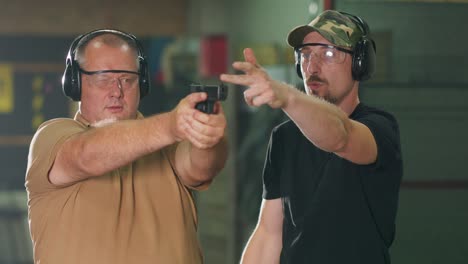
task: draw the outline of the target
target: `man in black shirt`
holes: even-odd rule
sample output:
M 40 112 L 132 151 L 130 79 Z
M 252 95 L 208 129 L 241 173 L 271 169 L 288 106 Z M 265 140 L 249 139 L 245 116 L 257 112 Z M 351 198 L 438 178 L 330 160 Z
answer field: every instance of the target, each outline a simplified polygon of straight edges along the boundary
M 389 248 L 394 239 L 399 187 L 402 175 L 402 163 L 398 124 L 391 114 L 361 103 L 358 95 L 359 83 L 371 77 L 375 69 L 375 43 L 369 36 L 369 28 L 361 18 L 347 13 L 329 10 L 322 13 L 309 24 L 297 27 L 289 33 L 288 44 L 294 48 L 298 74 L 304 80 L 305 94 L 286 84 L 274 80 L 259 66 L 251 49 L 244 49 L 245 62 L 234 62 L 233 67 L 237 70 L 244 71 L 243 75 L 221 75 L 221 80 L 250 87 L 244 93 L 245 101 L 252 106 L 268 105 L 273 108 L 280 108 L 292 119 L 274 128 L 270 140 L 263 175 L 264 188 L 262 205 L 258 224 L 249 241 L 242 257 L 242 263 L 256 263 L 377 264 L 390 264 Z

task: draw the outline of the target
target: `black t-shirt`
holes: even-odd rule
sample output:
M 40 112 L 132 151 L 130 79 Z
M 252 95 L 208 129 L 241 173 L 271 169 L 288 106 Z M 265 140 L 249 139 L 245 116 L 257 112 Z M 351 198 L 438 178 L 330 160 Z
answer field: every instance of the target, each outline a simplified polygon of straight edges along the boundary
M 388 249 L 393 242 L 395 231 L 395 225 L 399 188 L 402 176 L 402 163 L 398 125 L 394 117 L 388 113 L 360 103 L 349 117 L 367 126 L 372 133 L 377 143 L 378 152 L 377 161 L 369 165 L 357 165 L 332 153 L 326 152 L 316 147 L 306 138 L 292 121 L 287 121 L 274 129 L 270 139 L 263 173 L 264 199 L 282 199 L 284 217 L 283 228 L 283 248 L 281 254 L 281 263 L 345 264 L 389 264 L 390 260 Z

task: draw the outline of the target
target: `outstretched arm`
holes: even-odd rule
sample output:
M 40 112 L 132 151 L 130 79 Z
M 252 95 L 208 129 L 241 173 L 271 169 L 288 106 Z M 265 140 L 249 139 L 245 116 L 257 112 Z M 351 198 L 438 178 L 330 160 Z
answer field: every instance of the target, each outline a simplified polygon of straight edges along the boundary
M 259 106 L 266 104 L 273 108 L 281 108 L 296 124 L 301 130 L 304 135 L 317 147 L 329 152 L 333 152 L 342 157 L 355 163 L 362 164 L 369 164 L 375 161 L 377 156 L 377 148 L 375 140 L 368 128 L 364 125 L 348 118 L 349 109 L 342 109 L 317 97 L 304 94 L 291 86 L 272 79 L 264 69 L 260 67 L 251 49 L 244 49 L 245 62 L 234 62 L 232 67 L 245 73 L 241 75 L 233 75 L 225 74 L 221 75 L 221 80 L 227 82 L 249 87 L 244 93 L 246 103 L 252 106 Z
M 67 184 L 82 180 L 91 177 L 99 176 L 130 163 L 139 157 L 150 153 L 176 142 L 176 137 L 171 131 L 171 113 L 166 113 L 154 116 L 140 120 L 126 120 L 120 121 L 100 127 L 92 128 L 88 130 L 74 135 L 65 141 L 58 151 L 53 165 L 49 172 L 49 180 L 55 185 Z
M 183 99 L 173 111 L 138 120 L 124 120 L 100 127 L 90 129 L 72 136 L 63 143 L 56 156 L 48 177 L 52 183 L 58 185 L 71 183 L 91 177 L 99 176 L 132 162 L 140 157 L 158 150 L 179 141 L 188 140 L 190 127 L 188 124 L 193 121 L 198 112 L 194 107 L 196 103 L 205 100 L 207 94 L 201 93 L 193 93 Z M 215 141 L 210 141 L 211 146 L 216 145 Z

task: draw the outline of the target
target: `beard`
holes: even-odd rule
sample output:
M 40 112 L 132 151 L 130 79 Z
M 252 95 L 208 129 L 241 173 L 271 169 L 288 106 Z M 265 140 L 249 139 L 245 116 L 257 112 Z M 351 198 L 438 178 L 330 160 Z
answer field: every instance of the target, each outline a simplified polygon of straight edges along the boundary
M 315 90 L 310 90 L 313 95 L 330 103 L 336 105 L 340 104 L 350 93 L 352 90 L 352 85 L 351 87 L 347 87 L 345 91 L 343 93 L 339 94 L 332 94 L 332 92 L 329 88 L 330 88 L 327 80 L 321 78 L 316 75 L 311 75 L 308 79 L 306 83 L 306 85 L 310 82 L 319 82 L 323 84 L 328 86 L 328 88 L 329 89 L 324 90 L 322 95 L 319 94 L 319 91 Z
M 336 105 L 340 103 L 343 100 L 344 96 L 341 96 L 339 97 L 331 95 L 330 92 L 327 91 L 327 92 L 324 96 L 320 97 L 322 99 L 332 104 Z

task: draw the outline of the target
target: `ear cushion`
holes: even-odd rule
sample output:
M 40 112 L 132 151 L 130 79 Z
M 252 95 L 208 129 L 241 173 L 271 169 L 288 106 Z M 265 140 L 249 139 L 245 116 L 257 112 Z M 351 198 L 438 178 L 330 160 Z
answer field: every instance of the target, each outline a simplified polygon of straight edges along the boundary
M 72 59 L 67 58 L 65 70 L 62 79 L 62 87 L 64 94 L 70 98 L 74 101 L 80 101 L 81 93 L 81 76 L 79 72 L 79 70 L 77 66 L 76 67 L 77 63 Z
M 301 70 L 301 67 L 299 63 L 297 63 L 296 66 L 296 70 L 297 74 L 300 79 L 304 79 L 303 78 Z
M 141 57 L 139 58 L 140 64 L 139 68 L 140 74 L 139 84 L 140 92 L 140 99 L 147 95 L 149 92 L 150 86 L 149 77 L 149 73 L 147 63 L 145 58 Z
M 143 48 L 140 42 L 135 36 L 131 34 L 127 34 L 129 38 L 133 40 L 137 49 L 138 53 L 139 69 L 139 71 L 140 72 L 139 77 L 140 99 L 147 95 L 150 91 L 150 80 L 148 64 L 145 56 L 143 50 Z
M 301 68 L 300 59 L 300 55 L 298 51 L 296 49 L 295 51 L 295 55 L 296 63 L 295 61 L 296 65 L 295 64 L 296 68 L 296 72 L 299 78 L 302 79 L 303 79 Z
M 68 52 L 66 60 L 66 64 L 63 76 L 62 77 L 62 85 L 63 93 L 74 101 L 80 101 L 81 93 L 81 76 L 79 71 L 79 67 L 78 63 L 74 59 L 74 55 L 76 48 L 76 46 L 81 39 L 87 35 L 81 35 L 76 38 L 73 41 Z
M 354 52 L 352 60 L 352 75 L 354 80 L 361 81 L 365 81 L 371 78 L 375 70 L 375 44 L 373 40 L 367 38 L 363 38 L 355 45 Z

